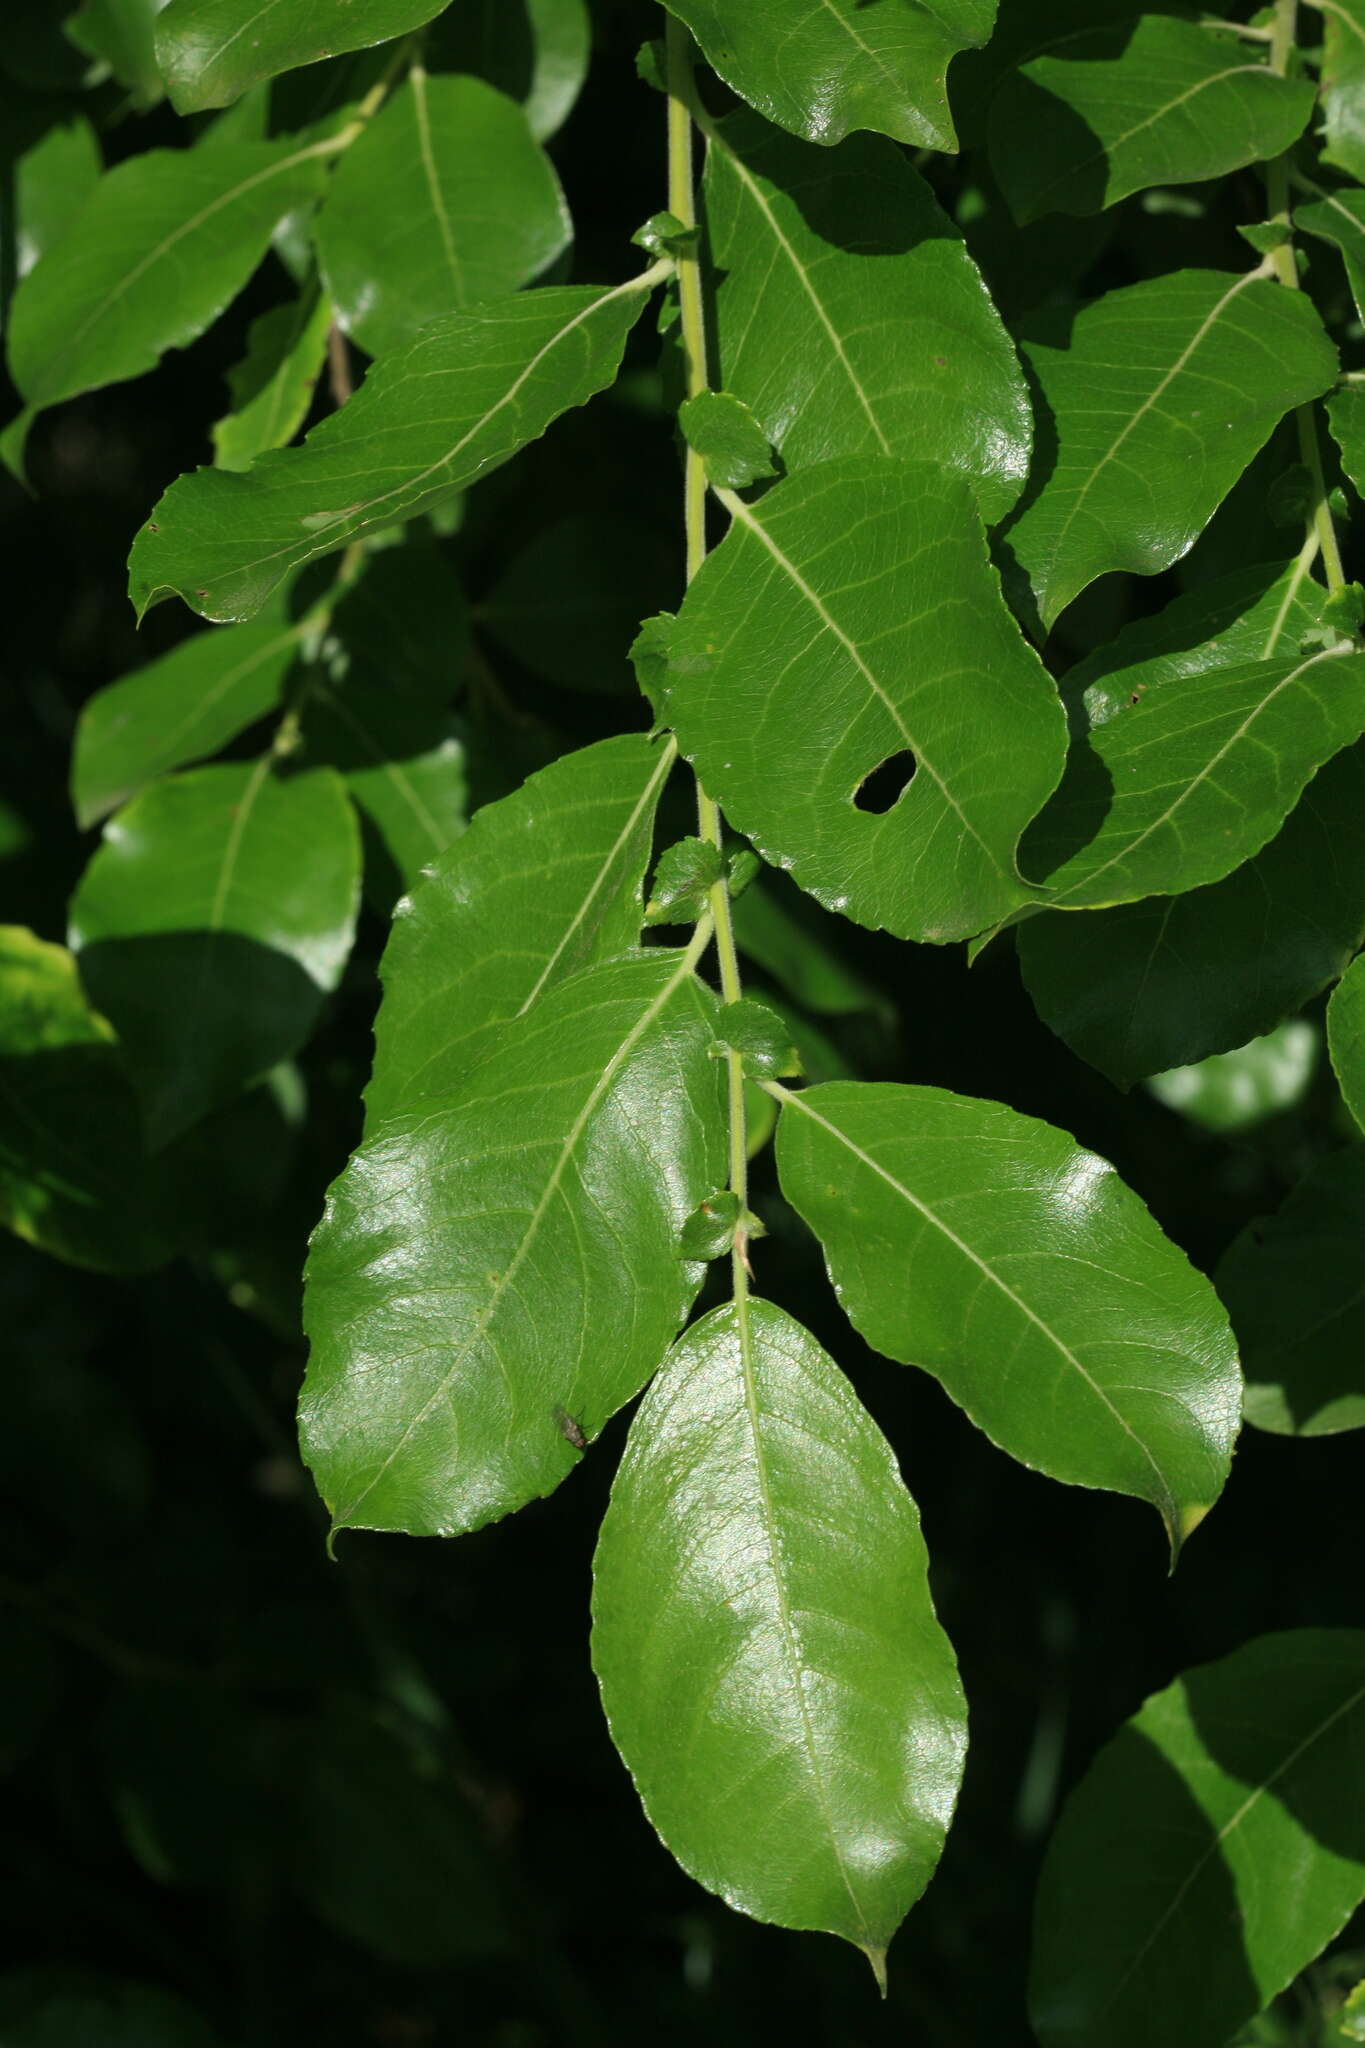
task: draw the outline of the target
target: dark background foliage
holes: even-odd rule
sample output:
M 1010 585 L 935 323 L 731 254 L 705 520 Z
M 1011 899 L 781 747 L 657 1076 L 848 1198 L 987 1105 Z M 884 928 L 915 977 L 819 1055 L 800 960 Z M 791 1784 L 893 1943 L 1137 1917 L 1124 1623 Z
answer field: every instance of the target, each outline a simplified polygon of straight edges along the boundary
M 691 1884 L 653 1837 L 606 1734 L 587 1657 L 588 1568 L 624 1419 L 554 1498 L 458 1544 L 345 1534 L 329 1562 L 324 1516 L 294 1451 L 292 1413 L 303 1362 L 296 1297 L 306 1235 L 357 1134 L 385 921 L 369 911 L 345 983 L 301 1062 L 307 1109 L 296 1121 L 264 1090 L 209 1122 L 186 1155 L 183 1184 L 198 1250 L 148 1278 L 121 1282 L 63 1267 L 9 1239 L 0 1248 L 8 1396 L 0 1448 L 0 1845 L 6 1967 L 110 1975 L 164 1986 L 225 2042 L 362 2044 L 688 2042 L 1020 2044 L 1032 1881 L 1060 1797 L 1119 1721 L 1174 1674 L 1272 1628 L 1359 1623 L 1364 1497 L 1352 1438 L 1300 1442 L 1247 1434 L 1224 1499 L 1169 1579 L 1158 1519 L 1137 1503 L 1050 1485 L 1001 1456 L 926 1378 L 863 1355 L 760 1160 L 761 1282 L 834 1349 L 892 1442 L 923 1512 L 940 1611 L 962 1662 L 973 1740 L 960 1814 L 933 1887 L 896 1944 L 885 2008 L 852 1950 L 745 1922 Z M 75 714 L 96 688 L 175 642 L 191 621 L 168 605 L 135 632 L 122 572 L 129 539 L 168 480 L 201 460 L 248 323 L 283 287 L 268 265 L 226 321 L 154 374 L 47 414 L 32 441 L 33 500 L 0 481 L 0 545 L 10 588 L 0 847 L 4 918 L 60 940 L 67 898 L 95 839 L 75 831 L 65 788 Z M 1229 1140 L 1205 1135 L 1140 1089 L 1124 1098 L 1043 1030 L 1022 990 L 1008 939 L 979 962 L 841 927 L 831 940 L 885 1002 L 829 1028 L 867 1076 L 938 1083 L 1048 1118 L 1108 1156 L 1202 1268 L 1341 1136 L 1326 1074 L 1295 1108 Z M 640 332 L 624 382 L 476 493 L 446 550 L 477 606 L 510 555 L 554 515 L 625 524 L 645 539 L 620 594 L 627 621 L 676 598 L 677 463 L 658 397 L 656 336 Z M 980 160 L 929 165 L 950 210 L 974 186 L 973 246 L 1010 318 L 1184 263 L 1241 263 L 1233 227 L 1264 210 L 1251 174 L 1165 210 L 1133 200 L 1096 222 L 1010 231 Z M 553 149 L 579 226 L 574 275 L 610 281 L 635 267 L 628 235 L 662 199 L 662 104 L 633 74 L 654 10 L 602 4 L 590 87 Z M 471 685 L 468 730 L 476 789 L 494 794 L 555 753 L 643 718 L 632 696 L 558 690 L 489 644 Z M 1267 483 L 1295 458 L 1282 434 L 1198 545 L 1207 568 L 1286 556 L 1297 543 L 1269 523 Z M 1140 589 L 1110 578 L 1068 615 L 1059 665 L 1179 588 L 1179 570 Z M 62 98 L 17 40 L 2 83 L 10 158 Z M 111 130 L 113 155 L 171 137 L 174 119 L 162 110 Z

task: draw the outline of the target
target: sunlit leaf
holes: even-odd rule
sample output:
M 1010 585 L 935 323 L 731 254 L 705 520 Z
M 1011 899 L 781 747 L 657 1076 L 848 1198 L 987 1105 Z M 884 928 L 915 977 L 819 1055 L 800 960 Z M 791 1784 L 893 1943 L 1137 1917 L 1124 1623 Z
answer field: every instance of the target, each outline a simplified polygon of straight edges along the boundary
M 246 356 L 228 374 L 232 409 L 213 428 L 215 459 L 220 467 L 241 471 L 265 450 L 282 447 L 292 439 L 307 414 L 326 355 L 332 307 L 315 287 L 306 287 L 297 298 L 262 315 L 248 331 Z

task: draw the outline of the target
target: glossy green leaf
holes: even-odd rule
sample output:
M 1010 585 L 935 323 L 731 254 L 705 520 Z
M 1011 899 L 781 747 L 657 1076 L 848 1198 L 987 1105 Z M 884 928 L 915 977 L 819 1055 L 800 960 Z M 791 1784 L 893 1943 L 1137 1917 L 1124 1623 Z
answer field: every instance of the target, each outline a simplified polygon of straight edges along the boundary
M 343 52 L 367 48 L 420 27 L 440 12 L 446 0 L 366 0 L 362 7 L 345 0 L 171 0 L 157 21 L 156 52 L 175 109 L 184 114 L 229 104 L 251 86 L 297 66 L 311 64 Z
M 1320 1034 L 1303 1019 L 1291 1019 L 1267 1034 L 1237 1048 L 1154 1075 L 1148 1084 L 1151 1095 L 1198 1127 L 1222 1135 L 1234 1134 L 1296 1107 L 1303 1101 L 1319 1062 Z
M 890 1357 L 925 1368 L 1002 1450 L 1056 1479 L 1130 1494 L 1157 1507 L 1175 1552 L 1215 1501 L 1226 1477 L 1240 1416 L 1241 1384 L 1231 1334 L 1214 1292 L 1108 1164 L 1053 1127 L 998 1105 L 921 1087 L 835 1081 L 784 1097 L 776 1150 L 783 1192 L 821 1240 L 840 1301 L 867 1341 Z
M 374 553 L 335 609 L 300 713 L 304 758 L 310 765 L 327 764 L 342 772 L 369 828 L 369 890 L 385 911 L 464 829 L 469 803 L 464 746 L 455 729 L 450 705 L 465 680 L 470 631 L 463 597 L 449 564 L 432 543 L 420 540 Z
M 720 486 L 741 489 L 775 474 L 770 441 L 746 404 L 729 392 L 705 391 L 686 401 L 679 411 L 679 424 L 690 447 L 700 456 L 709 481 Z
M 1320 82 L 1326 140 L 1326 157 L 1358 180 L 1365 180 L 1365 0 L 1323 0 L 1323 53 Z
M 1312 779 L 1276 838 L 1219 883 L 1079 916 L 1049 915 L 1028 919 L 1018 929 L 1017 946 L 1024 981 L 1041 1018 L 1081 1056 L 1123 1088 L 1149 1074 L 1189 1064 L 1261 1036 L 1336 979 L 1365 938 L 1365 748 L 1358 744 L 1331 761 Z
M 951 1648 L 934 1615 L 917 1512 L 887 1443 L 831 1359 L 780 1307 L 758 1300 L 720 1307 L 679 1340 L 633 1421 L 594 1564 L 593 1657 L 611 1730 L 653 1824 L 687 1871 L 734 1906 L 766 1921 L 841 1935 L 865 1950 L 883 1979 L 885 1947 L 935 1868 L 956 1798 L 966 1743 L 966 1714 Z
M 1294 212 L 1294 227 L 1331 244 L 1341 252 L 1358 313 L 1365 317 L 1365 192 L 1351 186 L 1333 191 L 1309 184 L 1320 196 L 1310 203 L 1296 205 Z
M 1337 378 L 1335 353 L 1308 298 L 1256 274 L 1185 270 L 1113 291 L 1076 314 L 1070 332 L 1029 344 L 1025 350 L 1041 388 L 1035 484 L 1004 531 L 1008 551 L 1027 578 L 1042 627 L 1049 627 L 1072 599 L 1100 574 L 1119 569 L 1152 575 L 1186 552 L 1278 421 L 1294 406 L 1324 392 Z
M 262 258 L 278 221 L 322 190 L 325 163 L 317 145 L 300 148 L 288 142 L 226 146 L 206 151 L 148 150 L 109 171 L 52 253 L 25 278 L 13 301 L 8 342 L 10 372 L 31 413 L 95 387 L 132 378 L 153 367 L 168 348 L 184 346 L 206 330 L 241 289 Z
M 746 1075 L 755 1079 L 792 1076 L 801 1072 L 801 1062 L 786 1019 L 765 1002 L 744 996 L 723 1005 L 716 1026 L 717 1051 L 723 1046 L 739 1055 Z
M 1358 1125 L 1365 1130 L 1365 955 L 1360 955 L 1350 965 L 1332 996 L 1327 1013 L 1328 1039 L 1332 1063 L 1345 1101 Z
M 199 632 L 161 658 L 120 678 L 98 693 L 83 708 L 76 732 L 72 770 L 72 798 L 79 825 L 87 828 L 163 774 L 210 755 L 277 704 L 300 648 L 301 622 L 273 615 L 239 626 Z
M 397 913 L 383 961 L 384 998 L 377 1018 L 375 1064 L 367 1096 L 368 1128 L 461 1086 L 497 1036 L 496 1026 L 522 1014 L 564 979 L 633 950 L 641 925 L 641 890 L 650 850 L 655 808 L 671 765 L 670 753 L 630 734 L 580 750 L 532 776 L 517 793 L 478 811 L 467 834 L 442 857 Z
M 815 143 L 835 144 L 851 129 L 875 129 L 900 141 L 936 149 L 954 149 L 957 143 L 947 103 L 946 74 L 949 61 L 960 50 L 985 44 L 995 21 L 996 0 L 900 0 L 895 6 L 865 7 L 856 0 L 667 0 L 670 11 L 689 26 L 708 62 L 732 88 L 768 119 Z
M 549 992 L 512 1024 L 465 1088 L 379 1124 L 334 1186 L 310 1253 L 305 1315 L 312 1348 L 299 1416 L 304 1453 L 337 1528 L 364 1527 L 443 1535 L 477 1527 L 555 1488 L 583 1455 L 561 1430 L 556 1411 L 572 1416 L 588 1443 L 654 1371 L 694 1295 L 701 1273 L 674 1252 L 685 1217 L 724 1176 L 723 1063 L 707 1057 L 716 1006 L 679 950 L 605 964 Z
M 653 877 L 645 910 L 646 921 L 651 924 L 696 922 L 706 908 L 710 891 L 725 878 L 725 863 L 721 848 L 711 841 L 691 836 L 667 848 L 660 858 Z
M 494 640 L 537 675 L 562 687 L 599 693 L 635 692 L 627 652 L 640 620 L 677 597 L 680 581 L 676 548 L 647 527 L 618 520 L 577 515 L 548 526 L 509 559 L 477 610 L 478 622 Z
M 212 429 L 216 464 L 225 469 L 243 470 L 263 451 L 287 445 L 306 417 L 326 357 L 332 308 L 316 288 L 307 287 L 293 300 L 273 309 L 251 324 L 245 357 L 228 373 L 231 409 Z
M 514 291 L 546 269 L 570 242 L 571 223 L 553 167 L 530 133 L 525 115 L 514 102 L 474 77 L 431 77 L 418 66 L 345 154 L 316 224 L 319 257 L 330 296 L 347 331 L 373 356 L 407 345 L 431 321 Z
M 1365 1426 L 1365 1298 L 1360 1285 L 1360 1247 L 1365 1234 L 1365 1145 L 1355 1144 L 1320 1161 L 1297 1183 L 1278 1212 L 1250 1223 L 1223 1257 L 1215 1277 L 1238 1338 L 1246 1376 L 1245 1418 L 1259 1428 L 1281 1434 L 1316 1436 Z
M 1149 1700 L 1100 1754 L 1065 1808 L 1050 1845 L 1039 1883 L 1030 2002 L 1040 2048 L 1149 2048 L 1156 2039 L 1191 2048 L 1222 2048 L 1240 2023 L 1263 2008 L 1338 1932 L 1365 1891 L 1365 1812 L 1352 1794 L 1365 1727 L 1365 1631 L 1306 1629 L 1258 1638 L 1221 1660 L 1188 1671 Z
M 1335 391 L 1327 403 L 1327 410 L 1333 436 L 1341 452 L 1343 469 L 1358 492 L 1365 496 L 1365 387 L 1350 384 Z
M 90 1007 L 70 954 L 20 926 L 0 926 L 0 1223 L 31 1243 L 74 1264 L 115 1272 L 144 1270 L 169 1256 L 170 1246 L 158 1227 L 145 1169 L 137 1107 L 109 1024 Z
M 546 288 L 499 301 L 437 323 L 406 348 L 373 369 L 351 402 L 316 427 L 300 449 L 265 453 L 242 475 L 202 469 L 172 485 L 140 533 L 130 556 L 130 594 L 139 613 L 162 597 L 177 593 L 208 618 L 231 620 L 251 617 L 290 568 L 441 503 L 539 436 L 554 419 L 613 381 L 627 334 L 644 305 L 647 287 L 637 279 L 610 290 L 582 287 Z
M 990 110 L 989 144 L 992 167 L 1017 221 L 1028 222 L 1050 212 L 1084 214 L 1098 211 L 1143 188 L 1210 180 L 1283 153 L 1307 126 L 1316 98 L 1312 81 L 1275 75 L 1258 46 L 1194 22 L 1152 14 L 1062 37 L 1006 75 Z
M 742 111 L 707 128 L 706 211 L 715 280 L 715 352 L 723 385 L 748 405 L 792 472 L 836 456 L 880 453 L 938 462 L 965 475 L 976 486 L 985 518 L 1000 519 L 1016 500 L 1027 472 L 1031 432 L 1029 401 L 1013 347 L 957 232 L 903 154 L 881 138 L 859 137 L 827 152 L 804 145 Z
M 534 136 L 544 142 L 556 132 L 572 110 L 587 74 L 591 43 L 591 20 L 585 0 L 463 0 L 440 17 L 427 39 L 424 58 L 432 69 L 474 72 L 523 105 Z
M 684 751 L 733 826 L 826 906 L 902 936 L 941 941 L 969 936 L 1030 899 L 1014 860 L 1019 835 L 1058 780 L 1065 720 L 1052 682 L 1002 602 L 969 488 L 937 469 L 883 457 L 825 463 L 774 488 L 752 507 L 731 499 L 732 529 L 691 585 L 669 640 L 665 706 Z M 854 798 L 875 769 L 893 757 L 904 760 L 910 784 L 882 816 L 859 810 Z
M 1316 769 L 1365 731 L 1365 656 L 1335 647 L 1153 681 L 1137 703 L 1075 740 L 1061 788 L 1027 835 L 1023 866 L 1047 884 L 1057 908 L 1084 908 L 1173 893 L 1220 880 L 1274 838 Z
M 91 124 L 78 114 L 55 124 L 21 157 L 14 168 L 14 266 L 16 279 L 24 277 L 71 226 L 99 184 L 102 169 L 98 142 Z
M 347 960 L 354 929 L 359 870 L 358 838 L 343 784 L 329 771 L 281 777 L 269 758 L 194 770 L 154 785 L 113 817 L 71 903 L 71 938 L 86 989 L 119 1033 L 144 1108 L 150 1144 L 163 1145 L 217 1105 L 238 1093 L 303 1044 Z
M 96 60 L 100 71 L 111 75 L 129 89 L 134 106 L 141 109 L 154 105 L 163 96 L 163 86 L 154 46 L 154 28 L 157 15 L 167 0 L 85 0 L 63 26 L 68 39 Z

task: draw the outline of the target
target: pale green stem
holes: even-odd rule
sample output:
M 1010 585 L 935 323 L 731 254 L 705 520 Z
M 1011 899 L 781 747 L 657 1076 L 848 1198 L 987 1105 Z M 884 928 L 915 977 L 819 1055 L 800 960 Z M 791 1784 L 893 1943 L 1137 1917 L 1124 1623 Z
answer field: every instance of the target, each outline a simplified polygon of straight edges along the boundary
M 668 95 L 668 207 L 685 229 L 697 229 L 693 145 L 691 40 L 686 27 L 669 15 L 666 24 L 666 63 Z M 741 1221 L 735 1235 L 732 1259 L 735 1295 L 742 1302 L 747 1296 L 749 1273 L 747 1250 L 747 1122 L 742 1058 L 733 1051 L 727 1053 L 730 1188 L 739 1200 Z M 708 389 L 705 319 L 700 264 L 694 241 L 678 255 L 677 268 L 686 395 L 691 399 Z M 688 444 L 684 458 L 684 509 L 686 576 L 689 584 L 705 560 L 706 475 L 702 460 Z M 742 988 L 728 886 L 724 876 L 709 890 L 710 918 L 713 922 L 723 1001 L 727 1004 L 740 1000 Z M 724 843 L 719 809 L 697 782 L 699 836 L 720 851 Z
M 1318 537 L 1328 590 L 1335 594 L 1345 588 L 1346 578 L 1326 487 L 1314 405 L 1311 401 L 1295 408 L 1295 420 L 1302 462 L 1310 475 L 1312 495 L 1309 522 Z M 1289 194 L 1291 169 L 1288 151 L 1266 166 L 1267 197 L 1272 222 L 1284 229 L 1284 238 L 1269 256 L 1276 277 L 1287 289 L 1301 289 L 1292 235 L 1293 220 Z M 1269 55 L 1269 69 L 1281 78 L 1289 73 L 1296 47 L 1298 0 L 1275 0 Z

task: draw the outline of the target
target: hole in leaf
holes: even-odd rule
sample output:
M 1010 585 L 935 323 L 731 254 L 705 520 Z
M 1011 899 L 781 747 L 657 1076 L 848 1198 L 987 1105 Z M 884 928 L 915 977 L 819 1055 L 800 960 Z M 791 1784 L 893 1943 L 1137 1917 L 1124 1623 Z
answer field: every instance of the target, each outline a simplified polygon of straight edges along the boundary
M 895 805 L 910 785 L 916 770 L 916 757 L 910 749 L 903 749 L 883 761 L 864 778 L 854 793 L 853 803 L 861 812 L 882 816 Z

